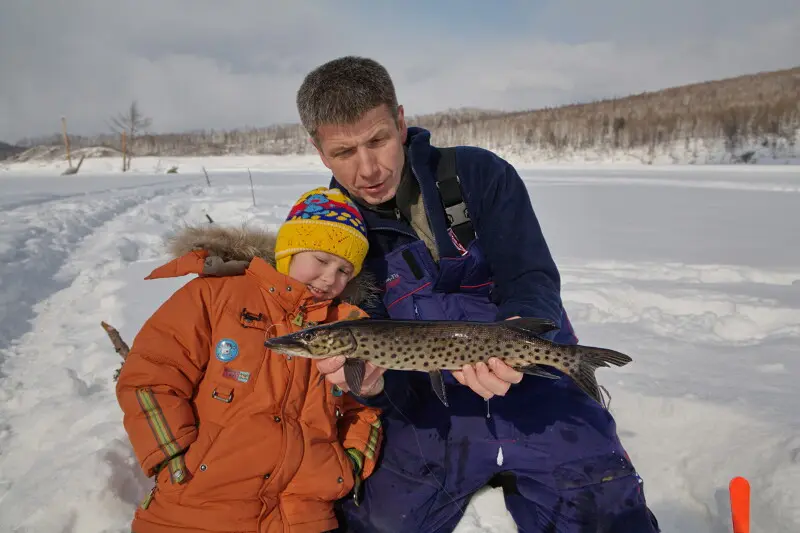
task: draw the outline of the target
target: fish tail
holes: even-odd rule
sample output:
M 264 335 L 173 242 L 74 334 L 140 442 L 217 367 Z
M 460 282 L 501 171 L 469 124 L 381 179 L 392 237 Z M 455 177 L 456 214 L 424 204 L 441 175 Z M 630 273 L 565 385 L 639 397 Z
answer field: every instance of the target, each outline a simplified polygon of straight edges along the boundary
M 607 367 L 614 365 L 619 367 L 623 366 L 632 361 L 630 357 L 622 353 L 610 349 L 579 346 L 575 346 L 576 353 L 580 356 L 580 361 L 578 370 L 571 376 L 580 388 L 596 401 L 605 407 L 606 406 L 600 391 L 595 372 L 599 367 Z

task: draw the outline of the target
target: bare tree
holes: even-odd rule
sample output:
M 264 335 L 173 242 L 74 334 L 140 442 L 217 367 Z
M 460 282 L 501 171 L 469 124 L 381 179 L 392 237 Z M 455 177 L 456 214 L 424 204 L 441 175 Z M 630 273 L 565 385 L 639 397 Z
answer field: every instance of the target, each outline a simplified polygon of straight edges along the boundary
M 152 119 L 143 115 L 139 109 L 137 101 L 135 99 L 125 113 L 120 113 L 115 117 L 111 117 L 111 129 L 119 134 L 124 132 L 127 138 L 126 158 L 123 164 L 123 171 L 129 170 L 130 166 L 135 138 L 138 133 L 149 128 L 152 123 Z

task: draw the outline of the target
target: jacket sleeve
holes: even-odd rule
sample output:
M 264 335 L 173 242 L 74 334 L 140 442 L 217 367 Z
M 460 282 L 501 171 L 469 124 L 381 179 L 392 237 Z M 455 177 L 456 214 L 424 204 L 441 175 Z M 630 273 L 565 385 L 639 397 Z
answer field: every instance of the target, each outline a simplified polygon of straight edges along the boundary
M 532 206 L 525 184 L 512 165 L 492 153 L 484 151 L 475 158 L 492 158 L 472 169 L 480 175 L 472 177 L 481 181 L 473 190 L 481 190 L 473 216 L 476 232 L 481 240 L 481 246 L 493 272 L 494 282 L 494 299 L 498 306 L 497 321 L 516 316 L 548 319 L 560 326 L 561 320 L 560 276 Z M 555 337 L 557 329 L 542 335 L 551 340 Z
M 210 346 L 211 328 L 208 310 L 211 295 L 208 283 L 200 278 L 186 284 L 161 305 L 145 323 L 136 337 L 121 370 L 116 388 L 116 395 L 123 414 L 123 422 L 139 464 L 147 476 L 153 476 L 167 465 L 173 483 L 181 483 L 188 479 L 188 473 L 183 462 L 183 453 L 196 440 L 197 428 L 191 398 L 208 362 Z

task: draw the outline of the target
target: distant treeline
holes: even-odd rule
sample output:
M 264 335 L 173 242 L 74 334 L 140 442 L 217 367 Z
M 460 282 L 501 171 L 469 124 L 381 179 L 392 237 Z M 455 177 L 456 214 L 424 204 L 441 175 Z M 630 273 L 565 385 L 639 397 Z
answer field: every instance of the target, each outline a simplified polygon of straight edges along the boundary
M 437 145 L 473 144 L 494 148 L 515 146 L 521 148 L 560 150 L 577 150 L 597 148 L 632 149 L 691 139 L 723 139 L 731 152 L 744 140 L 782 138 L 792 142 L 800 125 L 800 66 L 792 69 L 762 73 L 665 89 L 626 97 L 558 107 L 508 113 L 461 109 L 410 117 L 408 123 L 430 129 Z M 224 131 L 209 130 L 167 134 L 140 134 L 129 148 L 137 156 L 225 155 L 230 154 L 300 154 L 313 152 L 305 132 L 299 124 L 282 124 L 267 127 Z M 100 146 L 120 149 L 120 139 L 116 134 L 92 136 L 70 136 L 71 149 Z M 60 133 L 47 137 L 21 140 L 19 146 L 58 145 L 63 143 Z

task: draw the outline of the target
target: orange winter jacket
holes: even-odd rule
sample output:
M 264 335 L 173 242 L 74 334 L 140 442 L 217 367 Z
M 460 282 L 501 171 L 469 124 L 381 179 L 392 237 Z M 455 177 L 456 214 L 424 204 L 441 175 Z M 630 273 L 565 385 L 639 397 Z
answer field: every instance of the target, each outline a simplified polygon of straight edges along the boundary
M 118 379 L 117 398 L 124 414 L 123 422 L 139 462 L 147 476 L 155 476 L 155 487 L 136 510 L 131 529 L 134 533 L 200 532 L 317 533 L 337 528 L 332 502 L 349 495 L 355 484 L 371 474 L 382 439 L 378 410 L 363 406 L 322 379 L 312 359 L 288 358 L 265 349 L 264 340 L 311 324 L 363 317 L 365 313 L 349 303 L 314 302 L 305 285 L 277 272 L 271 264 L 271 239 L 255 239 L 261 245 L 260 256 L 248 257 L 250 248 L 241 244 L 254 236 L 217 228 L 211 235 L 195 232 L 182 235 L 175 250 L 186 252 L 154 271 L 147 279 L 200 274 L 179 289 L 146 321 L 133 343 Z

